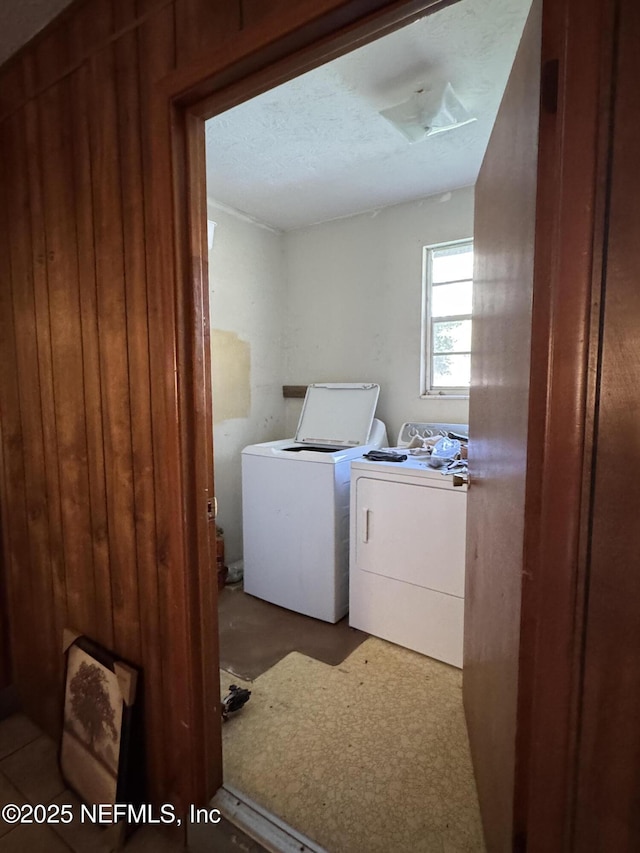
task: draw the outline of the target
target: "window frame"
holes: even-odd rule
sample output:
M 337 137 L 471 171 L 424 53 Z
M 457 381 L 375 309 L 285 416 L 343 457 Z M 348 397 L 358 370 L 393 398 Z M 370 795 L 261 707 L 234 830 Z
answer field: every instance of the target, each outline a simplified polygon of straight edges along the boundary
M 432 352 L 433 328 L 434 319 L 431 312 L 433 283 L 432 278 L 432 266 L 433 252 L 442 249 L 451 248 L 457 246 L 469 245 L 473 249 L 473 236 L 454 240 L 423 246 L 422 273 L 422 303 L 421 336 L 420 383 L 420 394 L 421 398 L 436 399 L 440 398 L 453 399 L 469 399 L 469 386 L 462 386 L 432 387 L 432 364 L 434 353 Z M 472 313 L 447 317 L 436 317 L 435 322 L 442 322 L 472 319 Z M 442 284 L 450 284 L 455 282 L 442 282 Z M 469 281 L 469 279 L 462 279 L 459 281 Z M 467 354 L 467 351 L 462 352 L 458 354 Z M 471 280 L 473 286 L 473 276 Z

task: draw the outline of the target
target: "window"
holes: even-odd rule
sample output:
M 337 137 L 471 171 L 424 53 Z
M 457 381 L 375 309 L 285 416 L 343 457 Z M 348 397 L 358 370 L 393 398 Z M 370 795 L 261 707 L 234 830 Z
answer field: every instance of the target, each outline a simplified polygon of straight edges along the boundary
M 468 240 L 425 247 L 423 266 L 423 333 L 422 394 L 427 395 L 439 395 L 468 396 L 470 382 L 471 320 L 473 277 L 473 242 Z

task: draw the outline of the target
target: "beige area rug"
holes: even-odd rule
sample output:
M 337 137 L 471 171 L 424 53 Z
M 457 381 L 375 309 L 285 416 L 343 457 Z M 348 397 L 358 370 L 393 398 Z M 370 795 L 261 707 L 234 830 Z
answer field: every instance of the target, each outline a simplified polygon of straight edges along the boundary
M 375 638 L 370 638 L 336 668 L 294 652 L 249 684 L 253 696 L 243 710 L 223 726 L 224 782 L 233 786 L 332 853 L 476 853 L 484 849 L 461 696 L 461 671 Z M 221 671 L 221 685 L 224 693 L 233 682 L 247 684 Z

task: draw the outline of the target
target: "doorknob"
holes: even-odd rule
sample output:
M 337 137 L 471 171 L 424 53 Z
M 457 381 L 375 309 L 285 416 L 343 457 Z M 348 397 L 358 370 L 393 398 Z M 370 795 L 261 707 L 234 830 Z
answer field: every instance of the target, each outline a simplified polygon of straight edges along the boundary
M 217 497 L 212 498 L 207 500 L 207 512 L 208 520 L 210 521 L 214 520 L 217 516 L 218 505 L 217 504 Z

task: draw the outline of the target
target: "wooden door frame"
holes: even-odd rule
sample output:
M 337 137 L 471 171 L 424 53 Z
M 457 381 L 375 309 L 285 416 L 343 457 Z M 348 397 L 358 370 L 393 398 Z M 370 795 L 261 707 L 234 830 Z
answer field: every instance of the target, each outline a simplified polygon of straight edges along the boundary
M 170 147 L 162 151 L 170 184 L 167 189 L 173 200 L 173 225 L 176 277 L 173 294 L 166 294 L 175 306 L 176 374 L 178 379 L 178 415 L 181 449 L 181 473 L 184 492 L 184 586 L 187 604 L 187 658 L 192 718 L 189 741 L 193 753 L 187 786 L 194 802 L 206 802 L 222 784 L 222 771 L 217 610 L 217 585 L 215 567 L 215 524 L 206 506 L 213 500 L 213 442 L 210 356 L 206 171 L 204 141 L 206 119 L 424 16 L 453 4 L 456 0 L 350 0 L 339 8 L 318 16 L 315 20 L 274 37 L 269 27 L 240 32 L 233 42 L 161 80 L 153 94 L 155 101 L 154 114 L 165 117 L 170 130 Z
M 544 0 L 542 51 L 543 75 L 536 228 L 527 483 L 523 579 L 517 749 L 520 785 L 516 785 L 514 824 L 517 842 L 525 843 L 528 851 L 570 850 L 575 800 L 580 686 L 596 404 L 595 371 L 599 345 L 598 323 L 604 244 L 613 77 L 615 0 Z
M 610 85 L 605 71 L 610 60 L 610 32 L 605 13 L 615 0 L 588 0 L 590 15 L 586 15 L 584 0 L 544 0 L 542 63 L 552 77 L 555 62 L 558 73 L 557 106 L 543 103 L 540 131 L 528 480 L 517 748 L 515 830 L 529 836 L 529 850 L 552 849 L 546 841 L 564 839 L 573 797 L 571 766 L 574 748 L 581 596 L 583 587 L 585 498 L 590 466 L 590 431 L 594 401 L 589 389 L 589 335 L 592 324 L 594 282 L 601 259 L 603 135 Z M 204 136 L 204 120 L 451 3 L 455 0 L 349 0 L 334 10 L 276 32 L 276 24 L 240 32 L 234 40 L 162 80 L 155 95 L 171 126 L 171 162 L 176 266 L 177 366 L 186 507 L 187 573 L 190 677 L 197 720 L 191 743 L 203 747 L 193 755 L 193 800 L 203 801 L 222 784 L 219 711 L 216 587 L 205 502 L 212 497 L 212 448 Z M 543 746 L 553 723 L 556 733 L 553 750 Z M 592 73 L 584 78 L 585 55 Z

